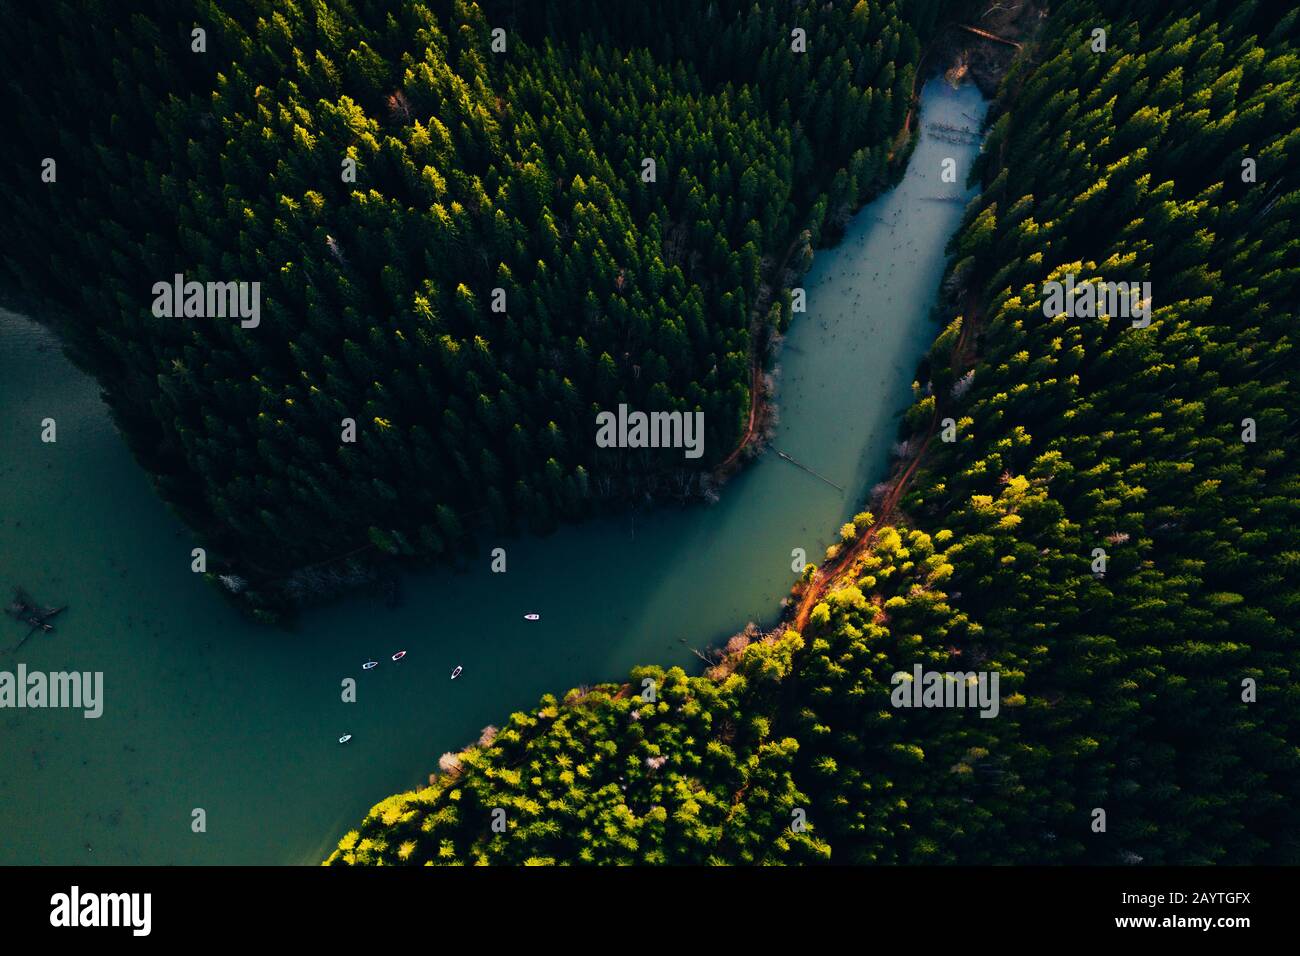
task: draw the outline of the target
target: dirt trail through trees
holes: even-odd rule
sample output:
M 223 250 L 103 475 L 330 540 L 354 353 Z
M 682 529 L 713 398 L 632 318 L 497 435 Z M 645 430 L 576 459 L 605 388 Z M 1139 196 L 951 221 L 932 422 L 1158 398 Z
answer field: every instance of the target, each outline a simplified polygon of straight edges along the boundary
M 888 524 L 928 450 L 935 431 L 952 406 L 953 396 L 936 396 L 935 409 L 921 445 L 901 472 L 892 479 L 873 522 L 829 567 L 819 568 L 803 589 L 791 627 L 801 633 L 806 626 L 812 610 L 831 585 L 851 569 L 854 563 L 866 550 L 874 539 L 877 529 Z M 975 288 L 967 290 L 962 312 L 963 317 L 962 328 L 954 348 L 951 367 L 958 377 L 972 368 L 976 361 L 975 342 L 979 327 L 983 325 L 983 316 L 978 307 Z M 1006 144 L 1004 139 L 998 158 L 998 168 L 1004 168 Z M 1022 49 L 1021 44 L 988 34 L 990 38 Z M 1013 103 L 1018 97 L 1024 82 L 1024 76 L 1009 100 Z M 909 110 L 906 129 L 910 126 L 912 111 Z M 969 27 L 963 27 L 976 33 L 983 32 Z
M 762 350 L 758 343 L 766 318 L 765 308 L 770 307 L 771 296 L 757 295 L 750 319 L 750 343 L 751 389 L 749 418 L 745 431 L 733 452 L 715 470 L 721 474 L 734 463 L 753 440 L 759 419 L 759 410 L 763 401 L 761 379 L 763 372 Z M 800 230 L 788 247 L 780 262 L 776 264 L 770 277 L 769 289 L 775 289 L 803 235 L 804 230 Z
M 918 448 L 899 473 L 891 478 L 872 525 L 864 530 L 829 566 L 819 568 L 803 589 L 791 627 L 800 633 L 805 629 L 812 610 L 831 585 L 851 569 L 859 557 L 864 554 L 874 539 L 878 529 L 887 525 L 925 456 L 940 421 L 948 415 L 953 400 L 950 395 L 943 400 L 936 395 L 935 407 L 930 423 Z M 954 347 L 952 366 L 954 372 L 964 374 L 974 363 L 974 343 L 976 326 L 980 323 L 973 292 L 966 297 L 961 331 Z

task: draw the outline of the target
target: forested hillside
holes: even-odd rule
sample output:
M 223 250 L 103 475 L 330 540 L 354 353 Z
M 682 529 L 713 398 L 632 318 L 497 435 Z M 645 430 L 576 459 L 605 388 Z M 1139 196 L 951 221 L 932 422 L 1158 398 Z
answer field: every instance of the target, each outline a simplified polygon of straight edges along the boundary
M 1300 655 L 1294 618 L 1300 603 L 1300 478 L 1293 449 L 1300 434 L 1300 369 L 1295 344 L 1300 268 L 1298 17 L 1261 3 L 1133 4 L 1076 0 L 1058 5 L 1006 80 L 978 175 L 984 189 L 956 240 L 945 288 L 951 320 L 920 373 L 904 448 L 923 455 L 897 512 L 878 528 L 864 515 L 851 534 L 868 544 L 814 606 L 804 631 L 754 643 L 734 638 L 728 662 L 700 679 L 639 669 L 626 686 L 514 715 L 507 729 L 445 765 L 427 789 L 386 800 L 342 842 L 330 862 L 693 862 L 1228 863 L 1300 862 Z M 893 705 L 891 676 L 918 663 L 931 670 L 998 673 L 1001 707 L 994 718 L 951 708 L 903 710 Z M 1150 282 L 1150 322 L 1044 312 L 1045 286 L 1070 274 L 1081 281 Z M 665 681 L 657 706 L 637 702 L 644 676 Z M 504 833 L 492 830 L 495 807 L 506 809 Z
M 0 4 L 10 106 L 0 213 L 7 225 L 2 286 L 53 314 L 75 360 L 97 376 L 122 432 L 167 499 L 198 532 L 218 562 L 259 584 L 346 554 L 436 557 L 463 550 L 475 528 L 547 530 L 612 498 L 700 494 L 710 469 L 735 449 L 750 416 L 752 359 L 789 315 L 785 288 L 818 242 L 887 181 L 889 152 L 908 108 L 920 43 L 942 4 L 877 0 L 822 5 L 743 0 L 649 4 L 276 0 L 145 2 L 128 18 L 117 3 Z M 686 462 L 680 450 L 597 449 L 594 413 L 623 403 L 637 410 L 703 412 L 704 457 Z M 260 282 L 261 320 L 156 316 L 152 286 L 179 274 L 195 282 Z

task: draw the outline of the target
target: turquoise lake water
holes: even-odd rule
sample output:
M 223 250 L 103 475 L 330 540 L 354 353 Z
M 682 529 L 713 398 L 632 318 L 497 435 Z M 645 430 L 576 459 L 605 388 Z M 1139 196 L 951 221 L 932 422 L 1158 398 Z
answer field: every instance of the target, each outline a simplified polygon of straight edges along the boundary
M 424 782 L 443 752 L 458 749 L 543 694 L 621 677 L 636 663 L 702 667 L 690 649 L 717 644 L 752 620 L 773 625 L 793 581 L 791 549 L 802 547 L 814 562 L 883 477 L 918 363 L 938 331 L 931 318 L 948 242 L 964 207 L 930 197 L 960 193 L 976 149 L 922 135 L 901 184 L 858 213 L 837 248 L 820 250 L 807 276 L 808 314 L 796 316 L 778 366 L 779 421 L 774 444 L 848 490 L 843 494 L 768 452 L 725 485 L 718 504 L 665 508 L 567 527 L 549 537 L 488 542 L 468 573 L 439 570 L 405 575 L 399 607 L 357 597 L 305 613 L 290 631 L 254 626 L 190 570 L 192 537 L 161 503 L 115 431 L 94 382 L 69 365 L 52 334 L 19 315 L 0 313 L 0 589 L 22 584 L 40 601 L 70 605 L 53 635 L 36 635 L 14 654 L 25 628 L 0 618 L 0 670 L 103 671 L 104 716 L 89 721 L 78 711 L 0 709 L 0 863 L 286 864 L 319 862 L 376 801 Z M 923 89 L 921 121 L 978 127 L 986 104 L 971 86 L 955 91 L 936 79 Z M 492 574 L 486 549 L 507 548 L 508 573 Z M 959 185 L 939 181 L 943 158 L 957 159 Z M 342 703 L 340 682 L 357 678 L 358 702 Z M 56 419 L 58 442 L 40 442 L 40 422 Z M 191 830 L 193 809 L 206 810 L 206 833 Z

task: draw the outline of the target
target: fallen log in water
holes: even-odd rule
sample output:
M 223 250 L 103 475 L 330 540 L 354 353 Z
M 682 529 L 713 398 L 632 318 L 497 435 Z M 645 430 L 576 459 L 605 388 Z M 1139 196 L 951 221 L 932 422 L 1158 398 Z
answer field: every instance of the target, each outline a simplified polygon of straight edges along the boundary
M 47 633 L 53 632 L 54 626 L 48 621 L 67 609 L 67 605 L 57 607 L 37 605 L 27 592 L 20 588 L 14 588 L 14 602 L 5 609 L 5 613 L 30 626 L 30 630 L 13 650 L 19 649 L 37 630 Z
M 1022 45 L 1018 42 L 1004 38 L 984 30 L 972 26 L 961 24 L 960 28 L 978 36 L 1003 44 L 1013 47 L 1018 50 L 1022 49 Z
M 779 457 L 791 463 L 840 491 L 845 491 L 842 487 L 805 465 L 786 453 L 778 450 Z

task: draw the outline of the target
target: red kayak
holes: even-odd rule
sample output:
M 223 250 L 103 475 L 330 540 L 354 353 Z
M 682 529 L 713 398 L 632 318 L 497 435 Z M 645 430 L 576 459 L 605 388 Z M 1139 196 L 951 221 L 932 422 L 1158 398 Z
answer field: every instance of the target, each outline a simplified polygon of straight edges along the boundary
M 401 659 L 406 655 L 407 651 L 403 650 L 393 655 L 392 658 L 393 661 L 397 661 Z

